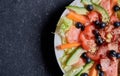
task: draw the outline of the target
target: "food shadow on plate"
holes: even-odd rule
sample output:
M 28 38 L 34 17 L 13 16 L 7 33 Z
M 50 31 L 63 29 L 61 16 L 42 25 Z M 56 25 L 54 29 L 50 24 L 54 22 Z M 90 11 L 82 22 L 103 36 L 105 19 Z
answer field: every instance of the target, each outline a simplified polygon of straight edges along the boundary
M 54 34 L 56 26 L 57 23 L 60 17 L 64 10 L 66 5 L 67 5 L 69 4 L 65 4 L 65 5 L 56 10 L 52 11 L 53 12 L 49 15 L 48 19 L 43 26 L 44 26 L 42 31 L 41 40 L 41 44 L 42 50 L 43 58 L 45 61 L 44 60 L 45 64 L 45 67 L 46 65 L 47 69 L 50 73 L 51 74 L 53 75 L 51 76 L 57 76 L 55 75 L 60 76 L 64 75 L 63 74 L 58 64 L 55 56 L 54 47 Z

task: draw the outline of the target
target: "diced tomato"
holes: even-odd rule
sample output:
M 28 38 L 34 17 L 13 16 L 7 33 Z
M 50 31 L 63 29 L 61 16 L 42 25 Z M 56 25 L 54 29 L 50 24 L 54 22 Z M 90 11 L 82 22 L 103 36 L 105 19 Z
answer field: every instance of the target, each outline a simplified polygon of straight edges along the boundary
M 120 35 L 120 28 L 116 28 L 111 31 L 112 35 Z
M 88 18 L 90 19 L 90 23 L 91 22 L 98 20 L 99 20 L 99 14 L 97 12 L 93 11 L 92 10 L 89 14 L 88 12 Z
M 105 32 L 111 32 L 114 27 L 113 25 L 110 25 L 106 26 L 104 33 Z
M 107 58 L 103 59 L 102 60 L 101 58 L 100 63 L 102 67 L 102 70 L 105 72 L 106 76 L 118 76 L 118 64 L 117 60 L 115 60 L 113 61 Z
M 87 25 L 89 26 L 86 26 L 84 31 L 80 33 L 79 39 L 82 44 L 82 46 L 85 50 L 89 50 L 95 46 L 96 46 L 95 40 L 93 40 L 94 36 L 92 32 L 94 28 L 95 29 L 96 28 L 92 25 Z
M 110 4 L 110 0 L 101 0 L 100 6 L 101 5 L 108 13 L 110 17 L 112 14 L 112 12 Z
M 108 50 L 116 50 L 114 51 L 118 52 L 118 43 L 114 42 L 110 43 L 108 45 Z
M 92 25 L 89 25 L 85 27 L 84 36 L 85 34 L 86 39 L 89 39 L 87 40 L 91 39 L 93 39 L 91 38 L 95 36 L 94 35 L 92 31 L 96 28 Z
M 106 36 L 106 33 L 102 28 L 99 32 L 102 38 L 105 39 L 106 39 L 105 34 Z
M 68 43 L 80 42 L 79 41 L 79 39 L 80 29 L 78 29 L 74 26 L 72 26 L 66 34 L 66 38 Z
M 92 59 L 92 60 L 97 61 L 100 59 L 100 56 L 96 54 L 92 54 L 89 52 L 87 52 L 87 56 Z
M 88 53 L 90 52 L 87 53 L 88 57 L 89 57 L 93 60 L 97 61 L 101 59 L 99 58 L 104 58 L 108 55 L 106 55 L 108 50 L 108 46 L 107 45 L 103 45 L 102 47 L 101 45 L 95 54 Z
M 117 21 L 119 21 L 119 20 L 116 13 L 115 13 L 111 16 L 110 21 L 112 24 Z
M 116 5 L 117 5 L 118 0 L 110 0 L 111 11 L 112 9 L 113 11 L 113 7 Z
M 115 41 L 117 39 L 117 35 L 113 35 L 112 41 Z

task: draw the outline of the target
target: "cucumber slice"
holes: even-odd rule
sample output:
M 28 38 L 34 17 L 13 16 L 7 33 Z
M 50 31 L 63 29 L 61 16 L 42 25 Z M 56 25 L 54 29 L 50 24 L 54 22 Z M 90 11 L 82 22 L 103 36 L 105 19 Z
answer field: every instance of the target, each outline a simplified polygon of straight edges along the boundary
M 108 23 L 110 18 L 107 12 L 104 8 L 99 5 L 96 4 L 92 2 L 92 4 L 95 10 L 101 14 L 102 16 L 102 21 L 107 23 L 107 21 Z
M 94 62 L 92 60 L 90 63 L 86 64 L 83 68 L 76 76 L 79 76 L 83 73 L 85 73 L 93 66 Z
M 93 3 L 98 4 L 102 1 L 100 0 L 92 0 Z
M 81 0 L 82 3 L 86 5 L 91 4 L 92 4 L 91 1 L 92 0 Z
M 78 62 L 81 55 L 84 51 L 82 48 L 78 48 L 71 56 L 68 60 L 66 64 L 67 65 L 72 65 Z
M 85 9 L 87 8 L 75 6 L 67 6 L 66 8 L 71 10 L 77 13 L 77 14 L 81 14 L 85 15 L 89 12 Z
M 83 68 L 83 66 L 81 67 L 72 69 L 64 74 L 63 76 L 74 76 L 80 72 Z
M 96 4 L 98 4 L 102 1 L 100 0 L 81 0 L 82 3 L 86 5 L 91 4 L 92 4 L 92 2 Z

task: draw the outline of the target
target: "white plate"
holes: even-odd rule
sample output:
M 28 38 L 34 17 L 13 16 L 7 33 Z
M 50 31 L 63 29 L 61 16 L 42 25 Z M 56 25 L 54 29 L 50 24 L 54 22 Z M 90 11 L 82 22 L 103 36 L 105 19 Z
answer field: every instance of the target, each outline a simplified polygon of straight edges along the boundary
M 55 55 L 56 55 L 57 61 L 63 73 L 64 73 L 64 71 L 61 66 L 61 64 L 59 60 L 63 55 L 64 53 L 64 51 L 57 50 L 56 47 L 57 46 L 61 44 L 61 40 L 59 35 L 56 33 L 55 32 L 54 43 Z M 82 6 L 82 3 L 81 5 L 80 0 L 76 0 L 74 1 L 69 5 L 73 5 Z M 66 15 L 66 14 L 70 11 L 66 9 L 62 14 L 60 18 Z M 58 22 L 59 24 L 59 21 Z

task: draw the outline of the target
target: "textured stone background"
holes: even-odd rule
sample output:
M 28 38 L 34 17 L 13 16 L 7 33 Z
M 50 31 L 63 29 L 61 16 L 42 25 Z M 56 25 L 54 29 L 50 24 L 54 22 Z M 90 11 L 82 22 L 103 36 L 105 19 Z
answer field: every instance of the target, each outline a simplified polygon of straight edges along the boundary
M 54 35 L 50 32 L 54 32 L 56 24 L 61 14 L 65 8 L 64 7 L 74 0 L 0 0 L 0 76 L 62 76 L 62 74 L 61 70 L 60 70 L 55 58 L 53 46 L 53 39 Z

